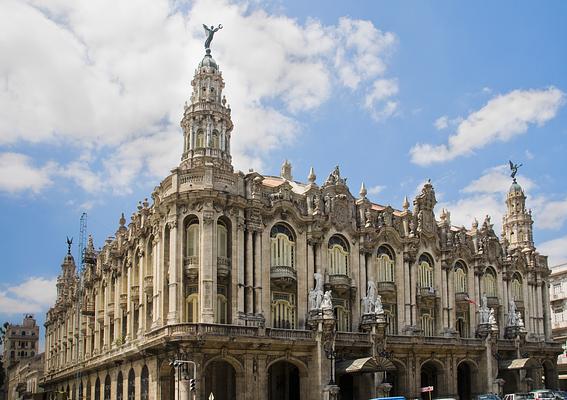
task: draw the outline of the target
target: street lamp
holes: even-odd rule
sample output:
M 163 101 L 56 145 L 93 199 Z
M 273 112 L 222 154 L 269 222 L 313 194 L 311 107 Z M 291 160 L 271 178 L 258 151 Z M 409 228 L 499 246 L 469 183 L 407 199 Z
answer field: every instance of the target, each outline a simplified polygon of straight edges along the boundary
M 335 375 L 335 362 L 337 353 L 336 352 L 333 347 L 332 349 L 327 349 L 325 350 L 326 356 L 331 362 L 331 371 L 329 385 L 335 385 L 335 379 L 334 381 Z

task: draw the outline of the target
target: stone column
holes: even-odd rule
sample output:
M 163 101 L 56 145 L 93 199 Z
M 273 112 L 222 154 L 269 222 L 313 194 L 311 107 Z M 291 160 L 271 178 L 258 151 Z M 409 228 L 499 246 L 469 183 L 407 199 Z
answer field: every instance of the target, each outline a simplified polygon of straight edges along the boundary
M 538 327 L 537 331 L 540 336 L 544 333 L 543 324 L 543 297 L 542 284 L 541 280 L 539 280 L 536 288 L 537 298 L 537 317 Z
M 270 288 L 271 280 L 271 245 L 270 230 L 265 229 L 261 232 L 263 236 L 262 241 L 262 253 L 266 256 L 262 257 L 262 263 L 261 261 L 262 269 L 261 273 L 264 286 L 262 293 L 262 307 L 263 315 L 266 326 L 270 326 L 271 310 L 271 286 Z
M 448 314 L 449 308 L 449 298 L 448 289 L 449 291 L 448 282 L 448 269 L 451 267 L 446 265 L 441 267 L 441 284 L 440 288 L 441 294 L 441 299 L 442 317 L 440 322 L 442 323 L 441 329 L 444 330 L 449 327 L 449 318 Z
M 544 313 L 543 317 L 544 319 L 545 337 L 547 341 L 551 340 L 552 330 L 551 326 L 550 311 L 550 299 L 548 283 L 545 280 L 543 283 L 543 293 L 544 309 Z
M 296 253 L 295 265 L 297 280 L 297 327 L 300 329 L 305 329 L 305 317 L 307 314 L 307 302 L 309 281 L 314 281 L 306 277 L 307 273 L 307 267 L 305 263 L 307 256 L 307 241 L 305 233 L 298 235 L 296 246 Z
M 177 220 L 168 223 L 170 228 L 169 232 L 170 236 L 169 241 L 170 248 L 169 249 L 169 267 L 168 271 L 164 271 L 164 273 L 169 273 L 168 296 L 169 294 L 167 320 L 168 324 L 174 324 L 179 322 L 179 314 L 177 306 L 178 298 L 178 272 L 179 268 L 178 259 L 181 257 L 177 250 L 178 245 L 177 240 L 178 235 Z
M 411 297 L 410 301 L 411 301 L 411 316 L 412 325 L 417 326 L 419 325 L 417 319 L 418 319 L 417 314 L 418 316 L 417 309 L 417 297 L 416 293 L 417 289 L 417 278 L 418 274 L 417 272 L 418 268 L 414 260 L 411 261 L 410 279 L 409 284 L 410 282 Z
M 201 224 L 201 248 L 200 255 L 199 288 L 201 315 L 201 323 L 214 323 L 214 303 L 216 303 L 216 287 L 214 280 L 216 273 L 213 269 L 213 263 L 216 264 L 216 259 L 213 260 L 215 239 L 213 225 L 213 210 L 205 210 L 203 213 L 203 220 Z
M 138 324 L 137 337 L 141 337 L 145 328 L 145 324 L 146 320 L 145 316 L 147 304 L 146 303 L 146 297 L 144 291 L 144 269 L 143 267 L 146 260 L 146 254 L 142 251 L 141 255 L 138 260 L 138 264 L 134 266 L 138 272 L 137 274 L 138 282 L 135 283 L 138 285 L 139 304 L 138 313 Z
M 238 315 L 244 311 L 244 281 L 243 250 L 243 230 L 240 221 L 240 216 L 237 215 L 232 222 L 231 237 L 231 288 L 232 286 L 231 295 L 232 324 L 238 324 Z
M 255 314 L 259 315 L 263 314 L 262 305 L 262 231 L 256 231 L 254 235 L 254 284 Z
M 246 252 L 245 256 L 246 264 L 245 279 L 246 301 L 246 314 L 253 314 L 253 250 L 253 233 L 251 228 L 247 226 L 246 239 Z
M 404 319 L 398 321 L 400 322 L 399 326 L 401 327 L 414 325 L 413 324 L 411 308 L 411 291 L 412 293 L 411 284 L 412 286 L 411 277 L 410 262 L 402 253 L 401 259 L 403 279 L 400 284 L 397 285 L 398 287 L 402 287 L 404 296 L 403 299 L 403 303 L 404 307 L 403 314 Z
M 155 328 L 161 325 L 160 311 L 163 307 L 160 307 L 161 301 L 161 289 L 163 286 L 162 278 L 163 274 L 161 273 L 162 269 L 160 266 L 160 261 L 163 260 L 162 251 L 162 247 L 161 242 L 160 237 L 154 237 L 153 262 L 153 269 L 152 273 L 153 277 L 152 281 L 153 287 L 152 291 L 153 295 L 152 310 L 152 324 L 151 329 Z
M 455 331 L 456 313 L 455 289 L 454 268 L 450 266 L 448 273 L 448 309 L 449 307 L 448 315 L 449 319 L 448 323 L 448 327 L 453 331 Z
M 307 271 L 307 280 L 308 284 L 307 286 L 308 290 L 312 290 L 314 287 L 314 267 L 315 269 L 314 260 L 314 244 L 312 239 L 307 239 L 307 257 L 306 261 Z

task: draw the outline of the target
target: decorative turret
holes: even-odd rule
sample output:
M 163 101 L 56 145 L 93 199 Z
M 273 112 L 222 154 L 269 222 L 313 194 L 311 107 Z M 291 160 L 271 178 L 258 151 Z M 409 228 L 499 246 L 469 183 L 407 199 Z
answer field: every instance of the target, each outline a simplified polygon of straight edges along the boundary
M 67 242 L 68 248 L 67 252 L 61 265 L 61 272 L 57 279 L 57 301 L 64 301 L 68 294 L 73 293 L 76 281 L 76 267 L 74 259 L 71 253 L 72 237 L 71 239 L 67 238 Z
M 208 164 L 212 164 L 224 170 L 232 171 L 230 148 L 230 141 L 233 124 L 230 117 L 231 109 L 222 93 L 224 86 L 222 75 L 216 62 L 211 56 L 210 45 L 213 36 L 222 26 L 216 29 L 205 28 L 208 35 L 206 43 L 206 54 L 198 66 L 191 84 L 193 88 L 190 105 L 185 105 L 184 115 L 181 122 L 184 135 L 184 146 L 181 165 L 191 168 Z
M 434 213 L 434 207 L 437 203 L 435 195 L 435 191 L 429 179 L 424 185 L 420 194 L 416 196 L 413 202 L 414 206 L 414 215 L 417 220 L 417 230 L 420 232 L 424 232 L 433 233 L 435 225 L 436 225 Z
M 533 236 L 533 232 L 532 228 L 533 224 L 532 216 L 530 211 L 526 209 L 526 196 L 522 188 L 517 182 L 516 178 L 517 170 L 521 165 L 515 165 L 510 160 L 511 176 L 513 181 L 508 192 L 506 200 L 507 207 L 507 211 L 503 218 L 502 230 L 503 228 L 502 237 L 508 242 L 508 250 L 512 251 L 517 248 L 521 250 L 528 249 L 534 249 Z
M 286 159 L 282 165 L 281 167 L 281 171 L 280 176 L 284 179 L 288 180 L 289 181 L 293 180 L 292 173 L 292 166 L 290 162 Z

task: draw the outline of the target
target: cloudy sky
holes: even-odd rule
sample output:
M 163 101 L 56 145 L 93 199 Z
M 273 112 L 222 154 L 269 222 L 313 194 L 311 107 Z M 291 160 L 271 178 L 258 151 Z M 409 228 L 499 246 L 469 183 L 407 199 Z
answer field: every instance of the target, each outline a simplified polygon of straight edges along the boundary
M 248 172 L 249 168 L 276 175 L 284 158 L 291 160 L 295 180 L 305 180 L 312 165 L 320 183 L 337 163 L 356 194 L 363 180 L 373 201 L 400 209 L 404 195 L 412 198 L 425 180 L 432 179 L 439 202 L 438 209 L 449 208 L 453 224 L 469 226 L 489 213 L 499 229 L 509 182 L 507 160 L 523 163 L 518 180 L 525 190 L 536 221 L 534 239 L 541 252 L 550 256 L 550 266 L 567 261 L 567 112 L 566 108 L 567 2 L 550 0 L 543 8 L 537 1 L 467 2 L 441 1 L 404 2 L 250 1 L 84 0 L 4 0 L 0 2 L 0 239 L 0 320 L 18 321 L 26 311 L 36 313 L 41 321 L 55 294 L 54 282 L 66 250 L 65 235 L 77 238 L 81 212 L 88 212 L 88 228 L 98 246 L 116 229 L 121 211 L 128 216 L 180 159 L 182 140 L 179 124 L 194 70 L 204 53 L 202 24 L 223 24 L 224 29 L 215 36 L 212 53 L 222 69 L 235 126 L 232 145 L 235 168 Z

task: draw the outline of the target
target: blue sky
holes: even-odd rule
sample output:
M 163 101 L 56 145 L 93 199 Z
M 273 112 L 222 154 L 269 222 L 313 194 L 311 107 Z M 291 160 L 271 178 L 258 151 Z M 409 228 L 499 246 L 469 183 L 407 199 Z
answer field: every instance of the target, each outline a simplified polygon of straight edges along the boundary
M 510 183 L 506 166 L 509 159 L 522 163 L 518 181 L 525 188 L 535 219 L 535 242 L 542 253 L 550 255 L 550 265 L 567 262 L 567 196 L 566 173 L 567 113 L 565 104 L 567 88 L 566 3 L 562 1 L 537 2 L 375 1 L 338 2 L 318 1 L 257 2 L 136 0 L 95 2 L 63 0 L 51 2 L 5 0 L 0 5 L 0 83 L 0 251 L 0 320 L 19 321 L 25 312 L 35 312 L 41 322 L 53 296 L 55 278 L 66 250 L 65 235 L 77 237 L 81 212 L 88 211 L 88 229 L 98 245 L 115 232 L 121 211 L 128 216 L 179 160 L 182 140 L 179 125 L 184 101 L 189 100 L 193 70 L 204 54 L 202 23 L 225 25 L 213 41 L 213 54 L 223 72 L 235 124 L 232 143 L 236 168 L 245 171 L 252 167 L 266 174 L 277 174 L 284 158 L 292 162 L 294 178 L 304 181 L 312 165 L 320 183 L 338 163 L 355 196 L 363 180 L 373 201 L 399 208 L 405 195 L 413 199 L 419 186 L 430 177 L 440 205 L 451 210 L 452 224 L 470 227 L 473 217 L 481 220 L 489 213 L 499 232 L 506 191 Z

